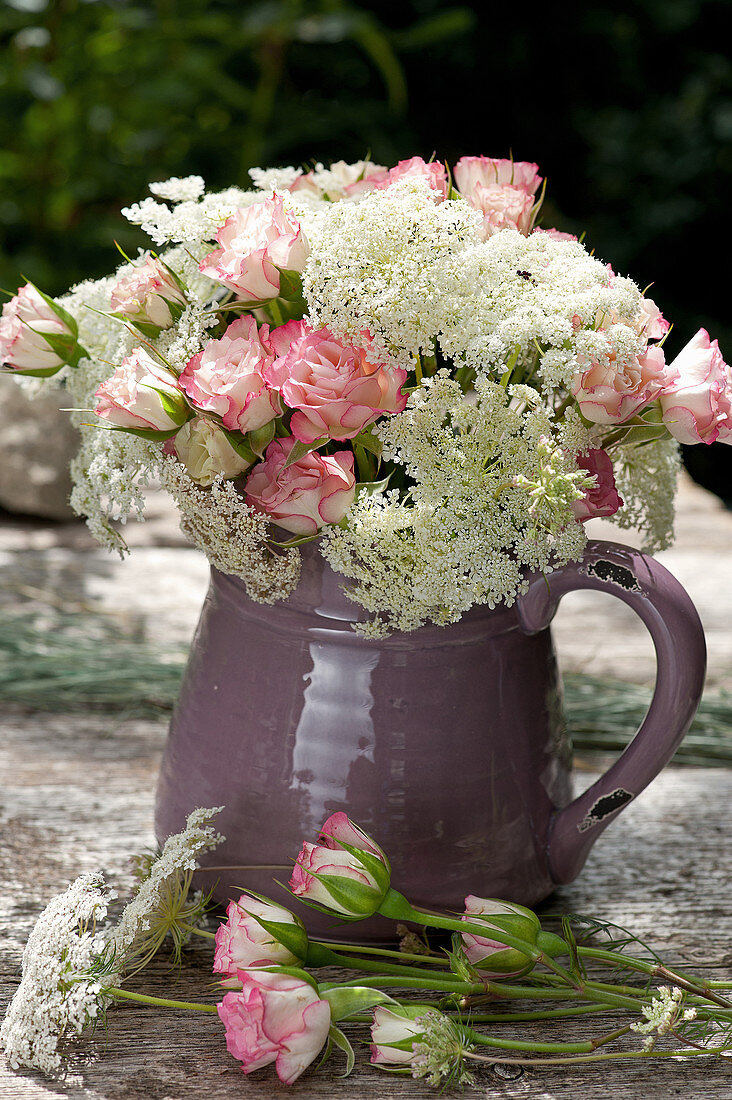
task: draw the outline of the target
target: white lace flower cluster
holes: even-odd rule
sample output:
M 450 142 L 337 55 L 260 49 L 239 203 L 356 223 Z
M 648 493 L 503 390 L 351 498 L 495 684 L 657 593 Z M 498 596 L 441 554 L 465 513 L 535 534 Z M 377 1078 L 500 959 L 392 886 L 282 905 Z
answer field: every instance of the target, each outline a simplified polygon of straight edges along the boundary
M 585 520 L 602 515 L 641 529 L 651 551 L 670 543 L 678 462 L 676 442 L 732 441 L 732 370 L 703 329 L 670 365 L 662 348 L 669 326 L 653 301 L 568 234 L 536 228 L 542 182 L 535 164 L 482 157 L 461 157 L 451 177 L 443 165 L 416 157 L 390 168 L 367 162 L 251 170 L 254 187 L 207 194 L 198 175 L 151 184 L 152 196 L 123 211 L 165 250 L 127 260 L 113 277 L 83 284 L 55 303 L 30 286 L 21 289 L 0 316 L 0 351 L 14 373 L 60 377 L 67 388 L 84 443 L 74 466 L 73 505 L 101 541 L 123 553 L 126 547 L 118 525 L 143 512 L 143 489 L 154 479 L 162 481 L 180 505 L 183 528 L 218 569 L 242 578 L 252 599 L 268 602 L 288 597 L 299 580 L 299 543 L 319 537 L 322 556 L 349 581 L 348 594 L 374 617 L 358 628 L 373 633 L 453 622 L 470 606 L 514 601 L 529 570 L 549 571 L 583 553 Z
M 180 874 L 194 870 L 198 855 L 223 841 L 209 822 L 222 808 L 198 809 L 191 812 L 183 830 L 167 839 L 160 857 L 154 860 L 137 894 L 125 908 L 117 926 L 104 927 L 108 906 L 116 894 L 106 884 L 101 873 L 84 874 L 50 902 L 36 922 L 25 947 L 22 964 L 22 978 L 0 1027 L 0 1044 L 11 1068 L 32 1067 L 52 1077 L 62 1073 L 72 1050 L 71 1042 L 102 1016 L 112 997 L 110 991 L 120 980 L 141 936 L 155 922 L 167 891 Z

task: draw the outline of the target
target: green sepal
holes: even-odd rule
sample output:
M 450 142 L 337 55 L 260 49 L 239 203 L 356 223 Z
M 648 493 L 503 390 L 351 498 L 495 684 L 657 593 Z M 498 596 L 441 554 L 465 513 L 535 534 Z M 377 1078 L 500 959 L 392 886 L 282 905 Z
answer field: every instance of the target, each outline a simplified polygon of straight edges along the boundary
M 558 957 L 569 953 L 569 946 L 563 938 L 553 933 L 541 930 L 536 937 L 536 946 L 545 954 L 552 958 Z
M 394 471 L 391 471 L 387 477 L 377 481 L 373 481 L 357 482 L 356 489 L 356 493 L 363 493 L 368 496 L 383 492 L 387 489 L 388 485 Z
M 294 956 L 301 961 L 304 961 L 307 955 L 309 943 L 307 933 L 301 922 L 295 923 L 284 923 L 267 920 L 250 911 L 238 903 L 239 908 L 258 923 L 261 927 L 271 935 L 274 941 L 282 945 Z
M 346 1019 L 350 1016 L 367 1010 L 381 1004 L 387 1003 L 398 1004 L 389 994 L 374 988 L 353 986 L 337 986 L 320 992 L 321 998 L 327 1000 L 331 1008 L 331 1017 L 334 1022 Z
M 31 369 L 23 370 L 4 366 L 0 367 L 0 374 L 5 375 L 13 375 L 33 377 L 49 377 L 58 373 L 67 364 L 61 363 L 55 367 Z
M 346 1069 L 344 1073 L 338 1076 L 344 1077 L 350 1075 L 355 1065 L 355 1056 L 352 1045 L 342 1030 L 331 1024 L 329 1032 L 329 1040 L 346 1054 Z
M 108 431 L 118 431 L 135 435 L 150 441 L 159 442 L 164 442 L 176 435 L 180 428 L 176 427 L 171 429 L 158 431 L 153 429 L 146 429 L 130 427 L 126 427 L 105 422 L 101 420 L 88 426 L 96 427 Z
M 362 429 L 362 431 L 352 440 L 352 444 L 361 446 L 366 450 L 378 457 L 382 455 L 383 445 L 381 440 L 374 436 L 370 430 L 366 429 Z
M 268 540 L 269 545 L 287 549 L 297 547 L 316 540 L 320 535 L 320 530 L 316 533 L 311 535 L 305 535 L 293 536 L 293 538 L 282 542 L 272 539 Z
M 237 432 L 221 427 L 221 430 L 229 443 L 235 452 L 251 466 L 257 461 L 257 456 L 247 441 L 247 437 Z
M 134 319 L 128 315 L 119 311 L 111 311 L 104 314 L 106 316 L 118 319 L 126 325 L 130 326 L 135 329 L 148 340 L 153 340 L 160 336 L 162 329 L 158 326 L 148 321 Z
M 265 450 L 273 440 L 275 433 L 275 418 L 274 418 L 261 427 L 247 433 L 246 440 L 252 451 L 257 457 L 263 458 Z
M 328 436 L 308 444 L 296 439 L 285 464 L 284 469 L 288 468 L 304 457 L 312 451 L 315 450 L 329 442 Z
M 58 368 L 54 368 L 54 371 L 64 365 L 68 364 L 73 357 L 78 344 L 76 336 L 70 333 L 46 333 L 35 329 L 30 325 L 26 326 L 36 335 L 42 338 L 55 354 L 62 358 L 63 362 Z
M 294 301 L 303 300 L 302 279 L 301 273 L 290 269 L 286 269 L 278 268 L 280 276 L 280 287 L 279 296 L 286 301 Z
M 55 301 L 41 290 L 37 285 L 29 281 L 29 283 L 58 317 L 71 331 L 75 338 L 78 336 L 78 324 L 75 318 Z
M 343 907 L 345 912 L 337 914 L 346 919 L 362 919 L 375 913 L 384 895 L 372 887 L 364 885 L 344 876 L 324 874 L 308 870 L 307 873 L 323 884 L 333 899 Z
M 157 393 L 163 410 L 171 419 L 175 421 L 178 427 L 181 427 L 196 415 L 191 408 L 182 401 L 170 395 L 167 391 L 149 383 L 142 382 L 141 385 L 152 390 Z
M 453 937 L 453 950 L 445 952 L 450 963 L 450 971 L 465 982 L 472 984 L 477 980 L 481 980 L 477 973 L 476 968 L 469 963 L 463 952 L 459 934 L 455 933 Z
M 389 887 L 391 876 L 391 866 L 385 854 L 380 857 L 371 852 L 339 840 L 337 840 L 338 846 L 359 861 L 362 865 L 375 879 L 384 894 Z

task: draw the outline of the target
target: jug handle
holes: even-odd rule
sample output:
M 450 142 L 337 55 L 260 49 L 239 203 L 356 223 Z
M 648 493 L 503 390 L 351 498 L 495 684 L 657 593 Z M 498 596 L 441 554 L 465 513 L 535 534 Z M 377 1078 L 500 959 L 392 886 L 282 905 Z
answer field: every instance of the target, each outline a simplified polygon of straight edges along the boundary
M 593 843 L 620 811 L 648 785 L 669 761 L 690 726 L 702 694 L 706 663 L 706 649 L 702 624 L 690 597 L 672 574 L 652 558 L 635 549 L 610 542 L 589 541 L 583 560 L 559 568 L 547 576 L 533 575 L 527 592 L 517 600 L 517 610 L 522 631 L 533 635 L 548 626 L 563 595 L 572 590 L 594 589 L 615 595 L 637 612 L 651 634 L 657 657 L 657 673 L 654 693 L 647 714 L 636 734 L 614 764 L 592 786 L 563 809 L 555 811 L 549 831 L 547 854 L 549 872 L 555 884 L 571 883 L 583 865 Z

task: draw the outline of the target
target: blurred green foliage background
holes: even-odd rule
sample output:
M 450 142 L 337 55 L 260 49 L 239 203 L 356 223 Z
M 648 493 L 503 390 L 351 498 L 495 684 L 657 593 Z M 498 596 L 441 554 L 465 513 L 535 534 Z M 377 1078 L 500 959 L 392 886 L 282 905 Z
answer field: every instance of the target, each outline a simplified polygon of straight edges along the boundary
M 145 195 L 147 182 L 172 175 L 201 174 L 212 189 L 246 181 L 249 166 L 360 158 L 367 153 L 387 166 L 414 154 L 454 161 L 467 152 L 536 160 L 549 182 L 544 224 L 587 233 L 587 243 L 620 272 L 630 272 L 642 286 L 654 281 L 653 296 L 676 325 L 668 344 L 672 354 L 703 324 L 717 336 L 729 362 L 732 350 L 726 271 L 722 272 L 732 163 L 732 60 L 727 52 L 729 0 L 606 0 L 545 5 L 538 14 L 513 5 L 426 0 L 395 3 L 334 0 L 0 0 L 0 285 L 14 291 L 22 273 L 54 294 L 86 275 L 100 275 L 116 266 L 115 237 L 127 250 L 147 242 L 119 216 L 120 207 Z

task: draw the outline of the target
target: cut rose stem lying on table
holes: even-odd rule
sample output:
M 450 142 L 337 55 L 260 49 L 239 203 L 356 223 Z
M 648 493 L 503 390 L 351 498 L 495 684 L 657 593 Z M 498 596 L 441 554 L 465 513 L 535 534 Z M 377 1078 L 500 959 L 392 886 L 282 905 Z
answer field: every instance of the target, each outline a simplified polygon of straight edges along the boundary
M 323 1061 L 335 1046 L 345 1053 L 347 1074 L 355 1065 L 353 1046 L 340 1025 L 370 1026 L 371 1063 L 439 1085 L 475 1083 L 473 1069 L 482 1063 L 547 1066 L 654 1057 L 713 1057 L 732 1051 L 732 1002 L 723 995 L 732 982 L 711 982 L 669 967 L 635 937 L 608 923 L 580 917 L 562 917 L 562 936 L 546 930 L 532 910 L 511 902 L 468 895 L 460 917 L 418 909 L 392 887 L 390 863 L 382 849 L 343 813 L 334 814 L 325 822 L 316 844 L 304 843 L 290 881 L 291 893 L 305 903 L 352 922 L 378 913 L 395 920 L 404 950 L 311 940 L 301 919 L 287 908 L 251 891 L 232 901 L 215 935 L 199 925 L 209 910 L 209 899 L 190 890 L 198 855 L 221 841 L 210 823 L 219 810 L 194 810 L 182 832 L 168 839 L 161 853 L 138 859 L 139 889 L 114 926 L 102 926 L 113 895 L 100 875 L 83 875 L 48 905 L 32 932 L 23 956 L 23 977 L 0 1030 L 0 1038 L 11 1068 L 30 1067 L 56 1077 L 67 1067 L 71 1040 L 100 1019 L 114 1001 L 219 1015 L 229 1051 L 249 1074 L 273 1062 L 281 1080 L 291 1085 L 324 1050 Z M 216 1005 L 153 995 L 124 987 L 171 937 L 176 960 L 192 934 L 215 943 L 213 966 L 222 996 Z M 595 1016 L 607 1017 L 605 1027 L 588 1036 L 550 1042 L 540 1030 L 536 1037 L 505 1037 L 505 1025 L 571 1020 L 593 1024 Z M 361 973 L 360 978 L 318 981 L 311 971 L 336 966 Z M 428 928 L 453 935 L 449 946 L 435 951 L 423 935 Z M 526 1003 L 514 1012 L 473 1011 L 497 1001 Z M 637 1034 L 643 1036 L 641 1048 L 606 1049 Z M 624 975 L 622 981 L 601 981 L 605 970 Z M 589 937 L 605 933 L 607 946 L 588 944 Z M 484 1026 L 503 1025 L 504 1035 L 486 1033 Z M 644 985 L 628 984 L 628 974 L 644 979 Z M 398 999 L 398 990 L 425 1000 Z M 674 1048 L 656 1046 L 668 1036 Z M 403 923 L 422 928 L 422 937 Z M 630 953 L 637 946 L 648 958 Z

